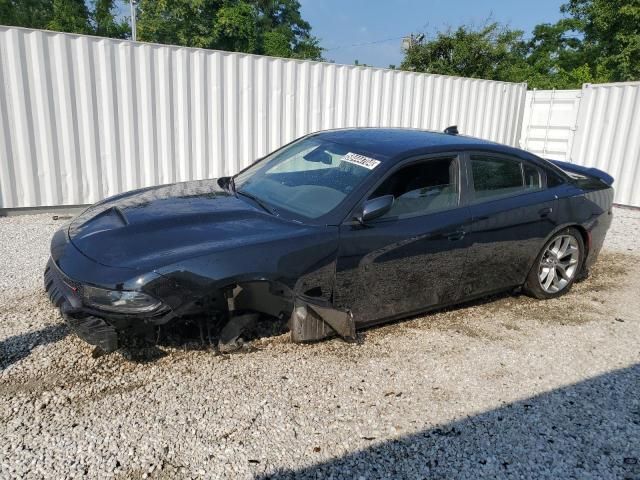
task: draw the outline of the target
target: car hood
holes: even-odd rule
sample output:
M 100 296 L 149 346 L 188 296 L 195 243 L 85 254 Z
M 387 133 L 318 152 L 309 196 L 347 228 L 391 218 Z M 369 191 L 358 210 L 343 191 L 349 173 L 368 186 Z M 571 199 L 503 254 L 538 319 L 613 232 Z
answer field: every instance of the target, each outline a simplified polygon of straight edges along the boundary
M 294 236 L 305 231 L 306 227 L 300 224 L 273 216 L 250 204 L 249 200 L 240 199 L 220 188 L 214 179 L 208 180 L 185 182 L 138 190 L 112 197 L 96 204 L 86 210 L 71 222 L 68 232 L 71 242 L 86 256 L 102 265 L 148 270 L 157 268 L 188 258 Z

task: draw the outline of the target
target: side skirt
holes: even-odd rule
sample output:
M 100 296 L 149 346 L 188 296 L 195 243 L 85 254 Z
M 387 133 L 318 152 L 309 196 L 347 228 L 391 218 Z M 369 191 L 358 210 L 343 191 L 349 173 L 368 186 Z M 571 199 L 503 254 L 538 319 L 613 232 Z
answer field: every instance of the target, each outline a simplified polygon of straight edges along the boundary
M 521 285 L 516 285 L 511 287 L 499 289 L 472 296 L 466 297 L 462 299 L 444 304 L 440 304 L 403 313 L 391 316 L 368 321 L 357 321 L 356 326 L 357 330 L 364 329 L 392 322 L 405 319 L 407 320 L 413 317 L 420 315 L 434 312 L 456 306 L 462 307 L 471 302 L 481 299 L 508 292 L 512 292 L 516 290 L 520 289 Z

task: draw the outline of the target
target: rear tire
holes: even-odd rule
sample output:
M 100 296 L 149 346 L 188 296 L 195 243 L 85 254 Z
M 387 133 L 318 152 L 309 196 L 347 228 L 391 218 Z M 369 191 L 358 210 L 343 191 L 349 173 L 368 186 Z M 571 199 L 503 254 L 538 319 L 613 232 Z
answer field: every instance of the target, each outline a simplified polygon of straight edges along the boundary
M 540 299 L 556 298 L 568 292 L 580 274 L 583 265 L 585 248 L 582 236 L 576 228 L 567 228 L 555 234 L 545 245 L 537 257 L 524 285 L 524 290 L 528 295 Z

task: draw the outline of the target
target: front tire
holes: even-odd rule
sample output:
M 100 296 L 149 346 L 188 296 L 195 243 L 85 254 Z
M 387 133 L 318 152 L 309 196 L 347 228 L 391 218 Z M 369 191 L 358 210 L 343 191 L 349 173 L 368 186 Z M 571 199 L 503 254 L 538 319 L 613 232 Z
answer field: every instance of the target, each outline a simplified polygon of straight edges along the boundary
M 539 299 L 546 299 L 558 297 L 568 292 L 578 277 L 583 264 L 585 248 L 582 236 L 576 228 L 567 228 L 555 234 L 545 245 L 537 257 L 524 285 L 524 289 L 527 294 Z

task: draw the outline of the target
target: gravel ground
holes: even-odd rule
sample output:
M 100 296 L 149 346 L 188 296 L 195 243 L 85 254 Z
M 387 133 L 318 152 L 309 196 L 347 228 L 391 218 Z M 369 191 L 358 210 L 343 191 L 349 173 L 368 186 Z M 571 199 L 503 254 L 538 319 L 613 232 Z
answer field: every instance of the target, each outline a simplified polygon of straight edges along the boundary
M 254 341 L 252 352 L 221 356 L 193 348 L 163 348 L 164 355 L 147 361 L 130 361 L 118 353 L 92 359 L 91 348 L 69 333 L 42 290 L 41 279 L 51 235 L 62 224 L 46 215 L 0 218 L 0 423 L 0 478 L 55 478 L 87 476 L 93 478 L 326 478 L 432 478 L 455 477 L 640 478 L 640 248 L 640 211 L 618 209 L 601 258 L 589 279 L 561 299 L 542 302 L 523 297 L 506 296 L 362 332 L 356 344 L 335 340 L 309 345 L 293 345 L 283 336 Z

